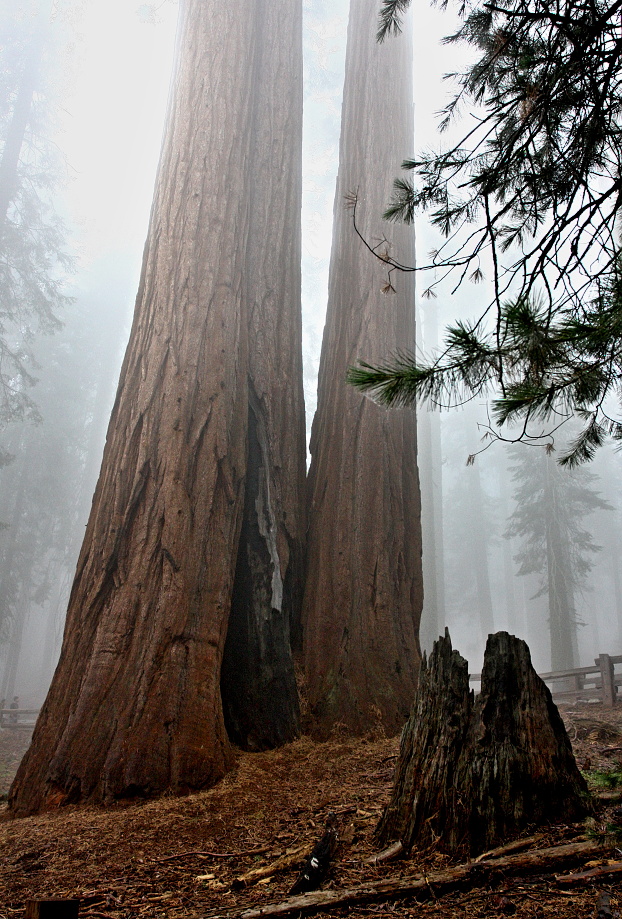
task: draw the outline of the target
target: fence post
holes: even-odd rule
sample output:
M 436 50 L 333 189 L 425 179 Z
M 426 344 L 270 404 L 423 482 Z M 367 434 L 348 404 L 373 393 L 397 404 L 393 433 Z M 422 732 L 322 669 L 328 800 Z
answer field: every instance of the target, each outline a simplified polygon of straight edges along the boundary
M 609 654 L 600 654 L 598 660 L 594 662 L 599 665 L 600 669 L 602 685 L 602 700 L 605 707 L 614 707 L 616 702 L 616 690 L 614 674 L 614 666 Z

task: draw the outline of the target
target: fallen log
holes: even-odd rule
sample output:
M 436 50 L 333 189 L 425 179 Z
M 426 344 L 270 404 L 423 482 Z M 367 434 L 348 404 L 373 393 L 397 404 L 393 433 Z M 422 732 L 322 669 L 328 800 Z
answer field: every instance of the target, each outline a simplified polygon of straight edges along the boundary
M 365 859 L 365 864 L 375 866 L 382 863 L 396 858 L 404 852 L 404 845 L 399 841 L 394 843 L 380 852 L 369 858 Z
M 442 891 L 462 886 L 476 886 L 487 881 L 491 874 L 502 870 L 505 875 L 544 871 L 553 866 L 575 863 L 602 852 L 601 844 L 591 841 L 582 841 L 553 847 L 463 864 L 444 870 L 398 878 L 394 877 L 343 890 L 328 890 L 312 892 L 260 907 L 241 910 L 233 914 L 237 919 L 264 919 L 268 917 L 286 916 L 296 913 L 306 914 L 364 903 L 400 899 L 410 897 L 427 898 Z
M 313 848 L 313 842 L 297 847 L 297 848 L 285 854 L 267 865 L 255 868 L 248 871 L 244 874 L 234 879 L 232 887 L 237 888 L 248 886 L 257 882 L 301 863 L 311 852 Z
M 475 858 L 473 862 L 477 863 L 490 858 L 494 858 L 515 852 L 522 851 L 531 847 L 542 839 L 542 835 L 538 835 L 516 840 L 483 853 Z
M 577 872 L 565 875 L 556 876 L 555 880 L 559 885 L 569 886 L 586 882 L 590 883 L 595 879 L 601 877 L 622 874 L 622 862 L 619 861 L 606 865 L 597 866 L 582 872 Z

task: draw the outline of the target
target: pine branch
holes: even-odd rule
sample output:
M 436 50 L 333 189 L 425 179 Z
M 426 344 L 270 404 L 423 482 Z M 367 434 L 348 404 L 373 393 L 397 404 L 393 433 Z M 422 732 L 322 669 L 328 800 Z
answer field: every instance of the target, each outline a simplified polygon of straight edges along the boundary
M 404 14 L 407 9 L 410 5 L 411 0 L 383 0 L 382 7 L 379 16 L 379 24 L 376 38 L 379 43 L 383 42 L 387 36 L 393 35 L 396 36 L 401 33 L 402 21 L 401 14 Z

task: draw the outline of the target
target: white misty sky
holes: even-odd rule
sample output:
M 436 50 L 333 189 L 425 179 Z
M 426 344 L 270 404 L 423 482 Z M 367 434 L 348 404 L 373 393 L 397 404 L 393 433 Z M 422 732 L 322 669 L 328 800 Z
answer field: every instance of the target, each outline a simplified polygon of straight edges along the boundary
M 70 165 L 70 181 L 67 191 L 70 207 L 79 230 L 83 257 L 88 261 L 108 248 L 132 247 L 142 252 L 152 195 L 171 71 L 177 7 L 166 1 L 158 12 L 159 24 L 154 26 L 140 21 L 137 0 L 88 0 L 80 23 L 73 89 L 65 106 L 66 116 L 61 144 Z
M 68 207 L 78 235 L 83 267 L 110 251 L 131 251 L 136 285 L 146 233 L 172 66 L 177 6 L 172 0 L 159 0 L 154 24 L 144 14 L 154 7 L 136 0 L 89 0 L 83 5 L 72 90 L 65 104 L 64 135 L 59 139 L 70 166 L 70 181 L 67 189 Z M 325 309 L 339 122 L 339 105 L 330 108 L 335 121 L 335 144 L 318 155 L 318 148 L 311 150 L 314 126 L 307 121 L 305 128 L 306 156 L 304 165 L 306 190 L 315 189 L 315 178 L 332 176 L 322 201 L 317 194 L 306 194 L 303 210 L 303 283 L 305 383 L 309 427 L 315 404 L 315 386 Z M 455 51 L 440 48 L 439 40 L 451 27 L 449 16 L 431 8 L 426 0 L 414 0 L 415 52 L 414 72 L 417 146 L 434 143 L 435 113 L 443 104 L 449 89 L 442 81 L 443 73 L 458 66 L 452 58 Z M 328 59 L 342 57 L 346 42 L 347 0 L 337 0 L 335 10 L 340 11 L 325 32 Z M 419 232 L 421 258 L 432 244 L 428 232 Z M 128 292 L 128 306 L 133 302 L 135 290 Z

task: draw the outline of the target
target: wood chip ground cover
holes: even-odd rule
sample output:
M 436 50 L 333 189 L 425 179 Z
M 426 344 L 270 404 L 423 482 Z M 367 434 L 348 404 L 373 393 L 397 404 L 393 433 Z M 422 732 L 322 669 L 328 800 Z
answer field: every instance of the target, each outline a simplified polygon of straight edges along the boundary
M 374 866 L 365 863 L 376 851 L 372 833 L 389 794 L 399 738 L 351 739 L 339 737 L 319 745 L 305 738 L 269 754 L 239 754 L 236 769 L 212 790 L 182 798 L 167 798 L 104 809 L 70 808 L 18 821 L 0 820 L 0 919 L 21 919 L 27 899 L 82 898 L 80 916 L 95 919 L 128 919 L 132 918 L 195 919 L 212 915 L 230 916 L 244 909 L 285 899 L 298 874 L 295 866 L 242 888 L 234 882 L 252 868 L 268 865 L 297 847 L 312 843 L 321 835 L 329 810 L 338 814 L 342 839 L 328 885 L 337 888 L 352 887 L 381 879 L 437 870 L 456 863 L 436 850 L 413 851 L 407 858 Z M 617 881 L 604 878 L 577 888 L 561 889 L 551 872 L 540 876 L 487 878 L 479 888 L 442 894 L 430 888 L 424 903 L 411 899 L 331 910 L 331 916 L 458 917 L 465 919 L 505 915 L 543 919 L 587 919 L 596 915 L 597 890 L 610 891 L 612 909 L 622 911 Z M 615 768 L 622 757 L 622 713 L 591 705 L 564 712 L 579 765 L 594 770 Z M 5 792 L 28 737 L 0 730 L 0 792 Z M 548 827 L 538 847 L 575 840 L 586 831 L 584 826 Z M 620 856 L 611 845 L 598 861 Z M 610 818 L 604 812 L 596 827 Z M 617 804 L 614 794 L 609 811 Z

